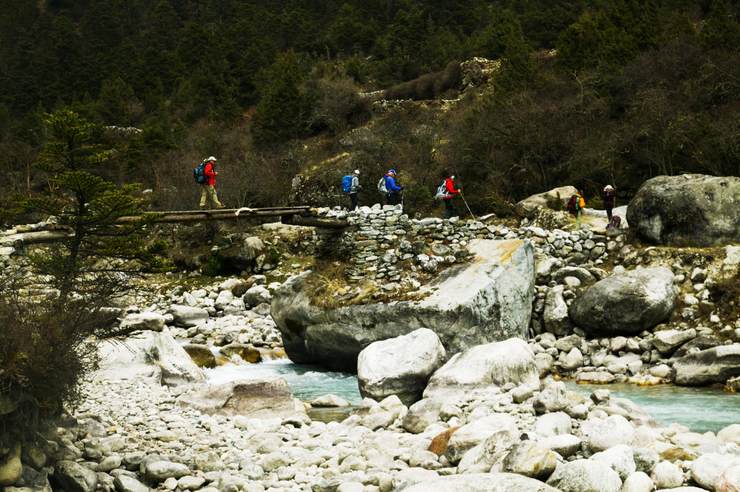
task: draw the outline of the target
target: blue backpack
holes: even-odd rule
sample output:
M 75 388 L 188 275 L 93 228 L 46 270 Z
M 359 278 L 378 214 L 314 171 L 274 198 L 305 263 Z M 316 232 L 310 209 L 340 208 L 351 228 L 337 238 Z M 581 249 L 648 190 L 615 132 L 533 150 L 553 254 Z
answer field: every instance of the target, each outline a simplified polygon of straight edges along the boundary
M 342 178 L 342 189 L 343 193 L 350 193 L 352 185 L 353 176 L 351 175 L 347 175 Z
M 205 184 L 207 179 L 205 174 L 205 170 L 206 162 L 202 161 L 198 166 L 193 169 L 194 178 L 197 184 Z

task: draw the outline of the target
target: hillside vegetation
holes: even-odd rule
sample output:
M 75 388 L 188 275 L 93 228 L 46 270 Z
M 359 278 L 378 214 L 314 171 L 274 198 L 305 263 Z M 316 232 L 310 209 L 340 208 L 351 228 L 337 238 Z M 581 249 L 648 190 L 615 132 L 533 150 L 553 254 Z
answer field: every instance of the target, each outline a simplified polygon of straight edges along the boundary
M 339 177 L 350 169 L 361 168 L 367 190 L 387 166 L 397 166 L 408 191 L 407 204 L 415 210 L 430 209 L 439 170 L 449 168 L 460 177 L 474 211 L 505 211 L 506 203 L 557 185 L 574 183 L 593 195 L 608 181 L 617 185 L 624 200 L 649 176 L 689 172 L 740 175 L 740 2 L 736 0 L 563 0 L 357 1 L 188 1 L 43 0 L 36 2 L 11 2 L 0 15 L 0 167 L 6 178 L 0 194 L 6 203 L 18 203 L 17 196 L 54 191 L 37 157 L 47 138 L 42 125 L 44 114 L 64 107 L 101 126 L 101 134 L 118 148 L 105 165 L 105 177 L 120 183 L 139 182 L 150 189 L 153 208 L 194 208 L 197 192 L 190 169 L 207 154 L 220 157 L 219 190 L 227 205 L 270 206 L 293 200 L 337 204 Z M 463 90 L 458 62 L 478 56 L 500 61 L 500 67 L 484 85 Z M 297 173 L 310 177 L 308 192 L 291 194 L 291 182 Z M 365 93 L 383 90 L 385 98 L 416 99 L 414 104 L 386 104 Z M 360 200 L 377 201 L 371 191 Z

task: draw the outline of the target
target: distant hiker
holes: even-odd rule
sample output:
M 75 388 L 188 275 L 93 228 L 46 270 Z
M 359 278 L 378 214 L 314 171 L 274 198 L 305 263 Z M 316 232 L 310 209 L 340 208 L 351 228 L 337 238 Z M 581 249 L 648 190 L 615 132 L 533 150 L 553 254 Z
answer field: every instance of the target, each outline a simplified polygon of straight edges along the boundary
M 224 208 L 224 206 L 219 200 L 215 189 L 216 177 L 218 173 L 215 169 L 215 164 L 217 160 L 214 156 L 210 156 L 202 162 L 199 166 L 194 169 L 195 180 L 202 186 L 199 205 L 201 209 L 205 209 L 208 200 L 216 208 Z
M 455 216 L 456 212 L 454 207 L 453 200 L 456 195 L 460 195 L 461 190 L 456 187 L 454 182 L 455 176 L 449 174 L 446 170 L 441 176 L 443 180 L 438 187 L 435 195 L 435 199 L 443 201 L 445 208 L 443 216 L 444 218 L 448 219 Z
M 582 211 L 585 207 L 585 200 L 583 196 L 583 192 L 579 189 L 576 194 L 572 195 L 566 207 L 568 211 L 576 217 L 576 227 L 579 228 L 580 226 L 580 219 Z
M 358 202 L 358 193 L 361 188 L 359 181 L 360 170 L 354 170 L 353 174 L 344 176 L 342 180 L 342 192 L 348 194 L 350 199 L 350 206 L 349 210 L 353 211 L 357 208 Z
M 399 204 L 403 187 L 397 184 L 396 179 L 397 173 L 395 169 L 390 169 L 384 176 L 378 184 L 378 188 L 381 192 L 385 192 L 387 204 L 390 205 L 395 205 Z
M 604 187 L 603 192 L 603 203 L 607 213 L 608 222 L 611 223 L 613 215 L 612 211 L 615 206 L 616 190 L 612 185 L 609 184 Z

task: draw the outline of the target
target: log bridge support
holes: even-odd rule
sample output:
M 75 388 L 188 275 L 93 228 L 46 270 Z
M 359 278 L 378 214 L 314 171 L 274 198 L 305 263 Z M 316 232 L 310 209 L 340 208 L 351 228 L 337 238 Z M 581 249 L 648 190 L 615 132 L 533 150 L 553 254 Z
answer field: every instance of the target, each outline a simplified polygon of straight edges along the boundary
M 317 210 L 307 206 L 291 207 L 251 208 L 177 211 L 157 211 L 147 212 L 139 216 L 128 216 L 120 217 L 117 222 L 123 224 L 145 221 L 149 223 L 187 223 L 217 221 L 233 221 L 257 219 L 279 218 L 281 222 L 287 224 L 332 229 L 343 229 L 348 225 L 345 220 L 318 216 Z M 72 236 L 71 232 L 58 226 L 52 226 L 48 229 L 40 229 L 23 232 L 0 234 L 0 247 L 6 246 L 19 247 L 30 244 L 50 243 L 67 239 Z

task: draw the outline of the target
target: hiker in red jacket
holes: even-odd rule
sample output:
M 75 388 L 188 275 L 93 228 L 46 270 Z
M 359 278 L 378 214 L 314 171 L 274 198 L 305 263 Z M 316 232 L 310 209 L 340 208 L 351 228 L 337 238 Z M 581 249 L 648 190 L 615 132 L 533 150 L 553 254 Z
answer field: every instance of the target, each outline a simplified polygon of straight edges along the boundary
M 455 176 L 449 174 L 446 170 L 442 175 L 444 189 L 441 194 L 441 198 L 445 205 L 445 209 L 443 217 L 448 219 L 456 215 L 457 215 L 455 209 L 453 202 L 454 197 L 460 194 L 461 190 L 455 186 L 454 179 L 455 181 Z
M 224 205 L 219 200 L 215 189 L 216 179 L 218 173 L 215 169 L 215 164 L 217 160 L 214 156 L 210 156 L 204 161 L 206 162 L 204 172 L 206 179 L 202 186 L 200 201 L 200 208 L 205 209 L 207 201 L 210 201 L 215 208 L 224 208 Z

